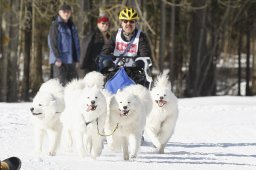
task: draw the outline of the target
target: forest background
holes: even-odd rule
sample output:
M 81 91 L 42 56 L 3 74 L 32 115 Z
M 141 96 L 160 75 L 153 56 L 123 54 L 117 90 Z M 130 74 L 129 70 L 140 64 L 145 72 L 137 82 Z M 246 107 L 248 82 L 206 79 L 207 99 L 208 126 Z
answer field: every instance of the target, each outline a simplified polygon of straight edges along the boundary
M 80 42 L 85 38 L 87 32 L 96 27 L 96 21 L 99 16 L 106 15 L 111 19 L 111 31 L 115 31 L 119 27 L 118 12 L 126 5 L 134 7 L 138 12 L 140 16 L 138 27 L 144 31 L 147 35 L 149 40 L 153 56 L 153 76 L 165 69 L 170 69 L 170 79 L 172 83 L 172 88 L 175 94 L 179 97 L 213 96 L 220 95 L 238 95 L 249 96 L 256 95 L 256 0 L 0 0 L 0 102 L 30 101 L 37 91 L 42 83 L 50 78 L 50 67 L 48 61 L 49 55 L 49 51 L 47 43 L 47 38 L 51 22 L 54 16 L 56 16 L 59 6 L 64 3 L 71 5 L 73 11 L 72 18 L 77 27 L 79 32 Z

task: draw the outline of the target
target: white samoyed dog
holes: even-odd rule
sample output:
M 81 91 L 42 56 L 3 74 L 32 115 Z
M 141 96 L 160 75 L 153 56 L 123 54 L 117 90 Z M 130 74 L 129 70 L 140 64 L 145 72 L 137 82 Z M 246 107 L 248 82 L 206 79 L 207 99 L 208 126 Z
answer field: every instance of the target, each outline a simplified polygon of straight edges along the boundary
M 61 133 L 61 129 L 60 116 L 63 111 L 65 107 L 63 95 L 64 94 L 64 90 L 63 86 L 59 82 L 57 79 L 52 79 L 42 84 L 38 92 L 33 100 L 32 106 L 30 109 L 32 116 L 31 120 L 34 126 L 35 148 L 35 152 L 41 152 L 43 144 L 45 132 L 48 136 L 48 145 L 49 149 L 48 150 L 48 154 L 52 156 L 56 154 L 56 150 L 59 143 Z
M 103 128 L 105 124 L 106 115 L 107 111 L 107 105 L 105 97 L 101 89 L 97 87 L 102 87 L 102 74 L 95 72 L 91 72 L 87 74 L 83 80 L 74 80 L 66 86 L 65 91 L 65 101 L 66 107 L 61 117 L 61 121 L 63 124 L 63 132 L 64 144 L 66 149 L 70 150 L 74 141 L 76 145 L 78 153 L 82 157 L 84 157 L 87 151 L 92 158 L 94 159 L 100 155 L 102 151 L 103 147 L 102 138 L 101 134 L 103 133 Z M 93 86 L 92 82 L 84 82 L 90 80 L 86 77 L 89 75 L 100 81 L 95 81 Z
M 153 101 L 153 107 L 151 112 L 147 118 L 145 130 L 146 133 L 156 148 L 158 153 L 164 153 L 164 149 L 168 141 L 174 132 L 174 130 L 176 123 L 178 115 L 178 110 L 177 97 L 172 93 L 171 88 L 171 84 L 169 80 L 168 79 L 168 72 L 163 72 L 163 74 L 159 75 L 155 81 L 154 86 L 151 91 L 151 96 Z
M 107 138 L 108 145 L 113 149 L 122 149 L 123 155 L 124 160 L 127 160 L 136 158 L 141 142 L 142 135 L 146 120 L 146 116 L 148 115 L 151 110 L 152 105 L 152 101 L 150 97 L 150 92 L 146 88 L 141 85 L 131 85 L 118 92 L 111 98 L 109 106 L 109 111 L 106 126 L 106 134 L 113 134 Z

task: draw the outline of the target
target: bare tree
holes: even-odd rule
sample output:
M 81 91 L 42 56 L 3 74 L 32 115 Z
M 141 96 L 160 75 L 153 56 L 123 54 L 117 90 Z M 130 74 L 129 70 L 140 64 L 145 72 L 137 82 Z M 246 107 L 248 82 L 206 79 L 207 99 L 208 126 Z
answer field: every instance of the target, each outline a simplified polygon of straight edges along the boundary
M 24 42 L 23 48 L 24 56 L 24 61 L 23 66 L 24 64 L 23 70 L 23 74 L 22 89 L 23 93 L 22 94 L 22 99 L 26 101 L 30 100 L 29 99 L 29 83 L 30 77 L 29 79 L 30 65 L 29 67 L 31 51 L 32 37 L 32 31 L 31 33 L 32 25 L 32 6 L 31 1 L 26 1 L 25 4 L 25 12 L 24 16 L 25 20 L 25 25 L 23 26 Z
M 35 3 L 35 0 L 33 0 L 32 3 L 32 48 L 30 66 L 30 83 L 31 95 L 33 96 L 38 90 L 43 81 L 42 74 L 42 41 L 41 41 L 43 38 L 42 32 L 40 28 L 40 22 L 42 19 L 41 20 L 39 19 L 40 17 L 36 10 L 37 7 Z
M 238 94 L 240 97 L 241 93 L 241 52 L 242 48 L 241 50 L 242 46 L 242 34 L 241 25 L 240 27 L 239 33 L 238 37 L 239 35 L 238 42 Z
M 251 89 L 250 82 L 251 76 L 250 78 L 251 73 L 250 68 L 250 64 L 251 48 L 251 33 L 250 29 L 247 29 L 246 32 L 246 95 L 249 96 L 251 95 Z M 250 27 L 251 23 L 249 22 L 247 22 L 248 26 L 247 28 Z
M 206 18 L 207 12 L 206 8 L 201 8 L 203 9 L 198 9 L 193 11 L 192 14 L 191 33 L 190 31 L 191 37 L 191 55 L 190 59 L 189 70 L 187 80 L 186 96 L 199 96 L 210 95 L 211 92 L 208 88 L 208 94 L 205 90 L 205 86 L 207 86 L 208 85 L 207 78 L 209 71 L 209 67 L 211 67 L 211 59 L 210 61 L 207 55 L 207 44 L 206 39 L 207 35 L 206 22 Z M 205 5 L 207 1 L 205 0 L 193 0 L 192 2 L 192 6 L 197 7 L 203 6 Z
M 0 44 L 1 42 L 0 49 L 0 56 L 1 54 L 0 61 L 0 77 L 1 75 L 0 84 L 0 101 L 2 102 L 6 102 L 7 100 L 7 70 L 8 56 L 7 58 L 8 52 L 8 45 L 10 40 L 9 35 L 9 25 L 6 23 L 9 23 L 9 15 L 8 15 L 10 11 L 6 11 L 6 10 L 2 4 L 0 7 Z M 0 0 L 0 3 L 3 4 L 5 3 L 7 7 L 10 7 L 10 2 L 6 0 Z
M 17 61 L 17 57 L 19 33 L 19 7 L 20 1 L 12 0 L 11 1 L 11 6 L 10 25 L 10 38 L 9 51 L 8 64 L 7 73 L 8 77 L 7 86 L 8 86 L 7 99 L 8 102 L 15 102 L 18 100 L 17 91 L 18 93 L 17 86 L 18 82 L 17 77 L 18 68 Z
M 166 39 L 166 3 L 163 1 L 161 1 L 161 15 L 160 32 L 160 38 L 159 55 L 159 67 L 161 72 L 163 70 L 163 66 L 165 55 L 166 43 L 165 45 Z

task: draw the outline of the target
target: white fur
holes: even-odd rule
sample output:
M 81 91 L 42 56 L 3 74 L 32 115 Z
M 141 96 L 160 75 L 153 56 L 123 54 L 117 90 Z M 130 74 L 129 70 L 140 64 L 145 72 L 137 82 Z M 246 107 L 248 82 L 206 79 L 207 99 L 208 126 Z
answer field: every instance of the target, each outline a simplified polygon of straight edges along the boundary
M 123 157 L 125 161 L 130 159 L 136 158 L 138 151 L 140 147 L 143 130 L 144 129 L 147 112 L 149 112 L 151 106 L 148 106 L 147 103 L 152 104 L 150 97 L 149 91 L 144 87 L 140 85 L 132 85 L 127 87 L 121 91 L 119 91 L 114 95 L 110 101 L 109 110 L 108 121 L 106 127 L 106 132 L 111 135 L 118 123 L 118 128 L 113 134 L 113 135 L 107 138 L 109 146 L 114 149 L 121 148 L 123 151 Z M 147 95 L 149 100 L 144 100 Z M 126 116 L 125 112 L 129 111 Z
M 172 93 L 171 88 L 171 83 L 169 82 L 167 72 L 162 73 L 164 74 L 158 76 L 155 82 L 155 86 L 152 88 L 151 95 L 153 101 L 153 107 L 152 111 L 147 118 L 145 131 L 155 147 L 157 148 L 158 153 L 164 153 L 164 149 L 168 141 L 172 135 L 173 134 L 177 119 L 178 115 L 177 97 Z M 161 97 L 162 99 L 161 101 L 160 99 Z M 160 100 L 160 102 L 156 102 L 159 101 Z M 163 103 L 166 102 L 165 104 Z
M 71 150 L 73 143 L 73 139 L 75 143 L 76 142 L 78 152 L 80 150 L 81 150 L 79 154 L 84 157 L 84 149 L 82 141 L 83 136 L 86 130 L 86 127 L 83 118 L 82 113 L 80 113 L 79 106 L 79 99 L 83 91 L 84 85 L 83 81 L 81 80 L 74 80 L 72 81 L 66 85 L 64 94 L 65 106 L 66 106 L 64 111 L 62 114 L 60 119 L 63 125 L 63 140 L 64 146 L 66 150 Z
M 87 73 L 84 78 L 83 80 L 85 84 L 85 87 L 89 87 L 98 86 L 96 87 L 102 89 L 104 86 L 104 82 L 105 76 L 99 72 L 95 71 L 94 71 Z
M 85 156 L 85 148 L 91 156 L 94 159 L 101 154 L 103 145 L 102 144 L 102 137 L 98 133 L 97 128 L 97 124 L 96 120 L 98 119 L 99 131 L 102 133 L 106 115 L 107 109 L 106 99 L 103 94 L 101 89 L 98 89 L 96 85 L 94 87 L 86 86 L 84 80 L 74 80 L 66 86 L 65 93 L 65 101 L 66 107 L 61 118 L 63 125 L 63 135 L 66 149 L 70 149 L 74 140 L 76 144 L 77 150 L 81 157 Z M 97 106 L 95 110 L 91 110 L 93 106 L 93 100 Z M 90 123 L 87 126 L 86 123 Z
M 99 134 L 104 134 L 104 129 L 107 111 L 107 103 L 104 95 L 101 90 L 100 90 L 95 87 L 91 88 L 87 88 L 85 94 L 85 96 L 83 96 L 84 101 L 83 104 L 83 108 L 85 108 L 91 105 L 92 101 L 95 101 L 95 105 L 98 107 L 94 110 L 90 110 L 87 108 L 87 110 L 84 110 L 83 115 L 85 119 L 86 122 L 90 122 L 87 126 L 87 130 L 85 136 L 84 135 L 85 142 L 84 140 L 85 146 L 87 151 L 93 159 L 94 159 L 100 155 L 102 151 L 103 147 L 103 141 L 104 137 Z
M 35 148 L 36 152 L 41 152 L 42 150 L 44 135 L 46 132 L 49 139 L 48 146 L 49 146 L 48 153 L 48 154 L 52 156 L 56 154 L 56 149 L 58 145 L 61 132 L 61 124 L 59 120 L 61 113 L 64 109 L 65 105 L 64 106 L 63 93 L 63 88 L 59 81 L 55 79 L 52 79 L 42 84 L 38 92 L 34 98 L 33 101 L 32 106 L 30 109 L 32 113 L 32 117 L 31 120 L 34 126 L 34 128 Z

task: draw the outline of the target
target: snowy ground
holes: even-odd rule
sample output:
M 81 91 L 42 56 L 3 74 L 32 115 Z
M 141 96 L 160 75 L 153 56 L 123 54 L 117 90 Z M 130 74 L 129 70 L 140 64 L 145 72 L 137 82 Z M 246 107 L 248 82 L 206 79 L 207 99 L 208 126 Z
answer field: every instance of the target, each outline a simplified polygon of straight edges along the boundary
M 21 158 L 22 162 L 22 170 L 97 170 L 112 169 L 110 170 L 120 169 L 124 170 L 128 169 L 149 170 L 153 169 L 194 170 L 217 170 L 221 169 L 226 170 L 256 170 L 256 97 L 208 97 L 206 98 L 201 98 L 179 99 L 179 110 L 180 112 L 175 132 L 165 149 L 166 153 L 162 155 L 153 153 L 150 142 L 147 137 L 145 142 L 141 148 L 138 158 L 134 161 L 122 161 L 122 153 L 115 153 L 109 150 L 105 147 L 101 156 L 97 160 L 93 160 L 89 157 L 79 158 L 76 152 L 70 153 L 66 153 L 59 150 L 55 157 L 48 156 L 44 153 L 40 155 L 33 154 L 33 128 L 29 121 L 30 114 L 29 109 L 31 103 L 0 103 L 0 159 L 4 159 L 11 156 L 17 156 Z

